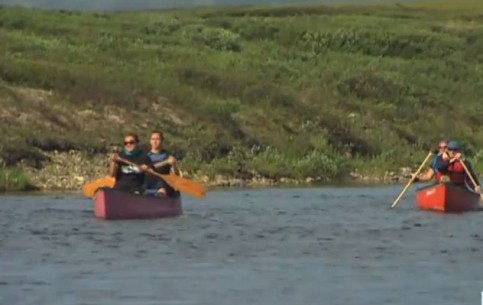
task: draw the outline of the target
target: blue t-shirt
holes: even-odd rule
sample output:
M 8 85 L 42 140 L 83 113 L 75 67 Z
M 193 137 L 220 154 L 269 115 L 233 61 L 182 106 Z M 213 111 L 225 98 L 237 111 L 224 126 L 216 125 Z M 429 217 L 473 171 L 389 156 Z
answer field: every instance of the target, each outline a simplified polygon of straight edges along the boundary
M 169 175 L 171 171 L 171 164 L 158 165 L 158 163 L 165 161 L 169 158 L 170 154 L 167 151 L 163 150 L 157 153 L 149 152 L 148 155 L 155 170 L 157 172 L 164 175 Z M 156 190 L 162 187 L 166 188 L 168 197 L 172 197 L 179 196 L 179 192 L 175 190 L 161 178 L 150 175 L 146 175 L 146 190 Z
M 431 164 L 431 168 L 433 169 L 435 173 L 438 172 L 437 163 L 438 159 L 440 159 L 442 155 L 438 154 L 439 155 L 434 156 L 433 160 Z
M 157 172 L 161 174 L 169 174 L 171 169 L 171 165 L 167 164 L 159 166 L 158 163 L 162 162 L 167 160 L 170 155 L 167 151 L 163 150 L 157 153 L 151 152 L 149 152 L 148 155 L 156 171 Z

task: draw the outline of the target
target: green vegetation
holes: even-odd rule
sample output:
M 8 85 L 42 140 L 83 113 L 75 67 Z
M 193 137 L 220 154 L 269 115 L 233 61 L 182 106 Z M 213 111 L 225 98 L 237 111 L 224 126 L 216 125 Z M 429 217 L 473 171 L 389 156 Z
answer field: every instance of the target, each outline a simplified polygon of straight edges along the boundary
M 0 163 L 0 192 L 5 191 L 15 191 L 30 190 L 34 188 L 29 181 L 28 177 L 25 176 L 21 171 L 9 168 L 8 168 L 2 163 Z
M 30 7 L 37 7 L 51 9 L 84 10 L 90 11 L 109 10 L 135 10 L 176 8 L 187 7 L 216 6 L 240 6 L 255 5 L 259 6 L 268 5 L 280 5 L 295 4 L 299 5 L 314 4 L 329 4 L 334 3 L 343 4 L 352 3 L 356 4 L 375 3 L 383 3 L 387 4 L 394 3 L 409 3 L 419 0 L 181 0 L 139 0 L 135 1 L 127 0 L 99 0 L 95 1 L 75 0 L 1 0 L 4 5 L 20 5 Z
M 400 5 L 396 6 L 335 6 L 202 9 L 147 12 L 99 13 L 0 8 L 0 100 L 2 104 L 0 127 L 7 140 L 0 145 L 0 155 L 7 165 L 13 166 L 21 159 L 41 168 L 45 150 L 81 150 L 96 153 L 108 151 L 111 143 L 121 144 L 121 133 L 134 129 L 146 139 L 151 129 L 160 128 L 166 132 L 168 147 L 173 148 L 186 170 L 240 177 L 254 176 L 303 178 L 308 176 L 335 179 L 345 177 L 352 171 L 374 174 L 418 164 L 441 137 L 461 140 L 478 170 L 483 168 L 481 160 L 483 139 L 482 119 L 483 107 L 483 5 L 478 9 L 445 10 Z
M 481 11 L 483 4 L 480 0 L 464 0 L 460 1 L 452 0 L 432 0 L 430 1 L 415 1 L 411 4 L 416 7 L 424 8 L 439 9 L 447 10 L 448 9 L 453 9 L 461 11 L 464 10 L 472 10 Z

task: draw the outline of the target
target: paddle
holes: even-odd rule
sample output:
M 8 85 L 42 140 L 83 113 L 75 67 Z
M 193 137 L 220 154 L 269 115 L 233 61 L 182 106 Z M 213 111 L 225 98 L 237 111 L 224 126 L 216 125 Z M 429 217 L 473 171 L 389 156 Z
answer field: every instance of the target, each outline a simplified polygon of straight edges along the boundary
M 464 160 L 460 160 L 460 162 L 462 165 L 466 173 L 470 178 L 471 182 L 472 182 L 473 186 L 477 186 L 477 184 L 471 173 L 467 167 L 464 162 Z M 480 205 L 483 205 L 483 193 L 481 193 L 481 188 L 480 190 Z
M 93 197 L 99 188 L 104 187 L 110 187 L 110 188 L 114 187 L 115 183 L 115 178 L 108 176 L 101 178 L 86 184 L 82 187 L 84 195 L 87 197 Z M 154 164 L 154 166 L 159 167 L 164 165 L 168 163 L 167 159 L 164 161 L 158 162 Z
M 115 183 L 115 178 L 109 176 L 105 176 L 107 177 L 101 178 L 86 184 L 82 187 L 84 195 L 87 197 L 93 197 L 99 188 L 104 187 L 110 187 L 110 188 L 114 187 Z
M 430 151 L 427 156 L 418 169 L 411 179 L 409 181 L 398 197 L 396 198 L 394 202 L 391 206 L 391 208 L 394 208 L 398 203 L 402 197 L 409 187 L 413 182 L 416 178 L 417 176 L 425 165 L 428 160 L 430 159 L 433 154 L 434 153 Z
M 194 181 L 175 175 L 166 175 L 160 174 L 151 169 L 148 169 L 147 172 L 152 175 L 161 178 L 172 187 L 177 190 L 178 190 L 195 197 L 203 197 L 206 195 L 206 191 L 202 185 Z M 129 165 L 139 167 L 141 166 L 122 158 L 118 157 L 117 159 L 122 162 Z

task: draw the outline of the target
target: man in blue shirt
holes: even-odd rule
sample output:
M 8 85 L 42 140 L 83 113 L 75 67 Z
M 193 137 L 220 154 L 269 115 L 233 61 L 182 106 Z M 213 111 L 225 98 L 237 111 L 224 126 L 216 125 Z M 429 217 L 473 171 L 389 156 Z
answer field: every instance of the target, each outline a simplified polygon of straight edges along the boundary
M 438 151 L 436 152 L 431 164 L 430 168 L 424 173 L 416 177 L 415 181 L 417 181 L 426 182 L 431 180 L 437 176 L 438 169 L 437 168 L 437 161 L 442 158 L 443 154 L 447 151 L 448 144 L 448 140 L 441 140 L 439 143 L 438 147 Z

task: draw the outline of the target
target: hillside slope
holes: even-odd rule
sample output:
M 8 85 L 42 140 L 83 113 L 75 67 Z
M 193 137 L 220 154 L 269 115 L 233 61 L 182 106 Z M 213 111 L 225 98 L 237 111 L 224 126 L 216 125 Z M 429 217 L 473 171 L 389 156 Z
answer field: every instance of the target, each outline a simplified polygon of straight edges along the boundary
M 7 166 L 19 166 L 21 159 L 31 168 L 41 168 L 48 163 L 48 152 L 79 151 L 90 155 L 105 154 L 121 141 L 122 133 L 132 130 L 139 132 L 145 140 L 150 130 L 160 128 L 166 132 L 169 144 L 189 172 L 247 178 L 258 177 L 303 179 L 307 177 L 326 179 L 345 177 L 354 171 L 376 175 L 419 163 L 440 138 L 456 138 L 465 144 L 468 155 L 477 162 L 482 155 L 483 131 L 480 127 L 483 122 L 483 21 L 480 11 L 434 10 L 411 7 L 357 6 L 327 7 L 308 7 L 207 9 L 154 12 L 96 13 L 56 12 L 0 7 L 0 102 L 2 106 L 0 128 L 7 140 L 0 143 L 0 155 Z
M 404 3 L 421 2 L 417 0 L 350 0 L 140 0 L 136 1 L 124 0 L 99 0 L 95 1 L 77 0 L 0 0 L 0 4 L 16 6 L 34 7 L 48 9 L 86 10 L 88 11 L 99 10 L 113 11 L 126 10 L 166 9 L 177 8 L 189 8 L 207 6 L 240 6 L 255 5 L 259 6 L 268 5 L 288 5 L 319 4 L 356 4 L 379 3 L 391 4 L 392 3 Z

